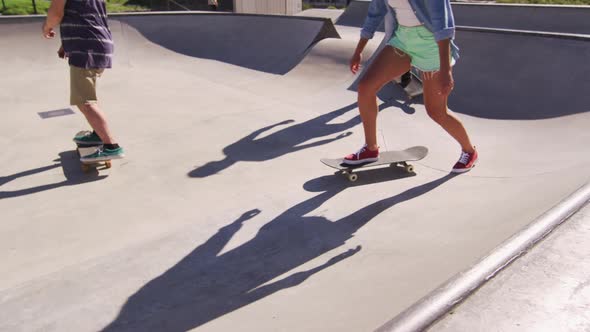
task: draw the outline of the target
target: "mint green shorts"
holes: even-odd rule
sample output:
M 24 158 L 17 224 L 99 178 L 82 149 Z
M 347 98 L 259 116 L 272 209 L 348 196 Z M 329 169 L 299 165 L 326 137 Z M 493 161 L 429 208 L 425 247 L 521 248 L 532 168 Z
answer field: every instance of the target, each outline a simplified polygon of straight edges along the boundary
M 436 71 L 440 69 L 440 58 L 438 45 L 434 37 L 433 33 L 423 26 L 408 27 L 399 25 L 395 33 L 395 36 L 390 40 L 388 44 L 402 51 L 410 56 L 411 60 L 411 65 L 421 71 L 426 72 Z

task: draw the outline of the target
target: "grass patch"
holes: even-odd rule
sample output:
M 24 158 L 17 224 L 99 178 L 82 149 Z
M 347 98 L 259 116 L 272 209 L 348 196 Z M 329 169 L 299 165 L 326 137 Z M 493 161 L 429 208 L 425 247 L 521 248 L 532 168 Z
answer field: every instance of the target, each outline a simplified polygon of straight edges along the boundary
M 34 14 L 34 9 L 33 5 L 32 0 L 4 0 L 5 7 L 4 9 L 0 1 L 0 12 L 4 15 L 25 15 Z M 44 0 L 36 0 L 37 14 L 46 14 L 50 4 L 50 1 Z
M 590 5 L 590 0 L 498 0 L 495 2 L 502 3 L 511 3 L 534 4 L 545 4 L 550 5 L 548 4 L 557 5 Z
M 137 3 L 137 2 L 126 0 L 107 0 L 107 12 L 113 13 L 120 12 L 129 12 L 146 11 L 151 10 L 147 7 Z
M 28 15 L 35 14 L 32 0 L 4 0 L 5 8 L 2 5 L 0 0 L 0 12 L 4 15 Z M 149 8 L 128 0 L 107 0 L 107 12 L 113 13 L 118 12 L 145 11 L 149 11 Z M 51 2 L 47 0 L 35 0 L 37 9 L 37 13 L 42 15 L 46 14 Z

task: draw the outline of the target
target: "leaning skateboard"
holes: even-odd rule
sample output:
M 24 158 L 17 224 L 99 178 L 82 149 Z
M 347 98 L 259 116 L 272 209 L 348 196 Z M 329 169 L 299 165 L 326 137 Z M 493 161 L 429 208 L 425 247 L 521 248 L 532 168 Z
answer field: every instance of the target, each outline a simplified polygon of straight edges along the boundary
M 409 81 L 404 81 L 403 76 L 396 79 L 395 82 L 401 86 L 405 93 L 407 98 L 410 100 L 423 94 L 423 85 L 422 80 L 418 71 L 414 68 L 410 69 Z
M 81 161 L 81 167 L 82 171 L 86 173 L 94 169 L 98 170 L 101 169 L 107 169 L 111 168 L 112 164 L 110 159 L 105 161 L 101 161 L 85 162 Z M 98 148 L 103 146 L 99 144 L 88 144 L 76 143 L 77 147 L 77 153 L 80 158 L 94 153 L 96 152 Z M 82 131 L 78 133 L 77 132 L 76 136 L 80 136 L 86 133 Z
M 410 82 L 405 88 L 404 86 L 404 90 L 407 96 L 410 100 L 423 94 L 423 84 L 421 79 L 418 74 L 417 74 L 413 71 L 412 70 L 411 75 L 412 77 Z
M 415 146 L 413 147 L 399 151 L 387 151 L 380 153 L 379 160 L 374 162 L 370 162 L 357 165 L 351 165 L 343 164 L 343 158 L 333 159 L 321 159 L 321 162 L 327 166 L 337 169 L 339 173 L 347 177 L 349 181 L 354 182 L 359 178 L 356 170 L 364 168 L 371 168 L 389 164 L 389 166 L 397 168 L 401 167 L 406 171 L 410 173 L 414 173 L 414 166 L 407 162 L 422 160 L 428 153 L 428 149 L 423 146 Z

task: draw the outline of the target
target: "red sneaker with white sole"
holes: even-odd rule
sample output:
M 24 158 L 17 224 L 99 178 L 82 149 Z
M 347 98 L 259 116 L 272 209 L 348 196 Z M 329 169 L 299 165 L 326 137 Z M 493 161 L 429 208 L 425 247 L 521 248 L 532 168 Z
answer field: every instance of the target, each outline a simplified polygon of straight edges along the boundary
M 453 173 L 462 173 L 466 172 L 470 170 L 475 166 L 478 159 L 478 154 L 476 150 L 472 153 L 470 153 L 463 151 L 458 161 L 454 166 L 452 170 Z
M 368 149 L 366 143 L 360 150 L 355 153 L 348 155 L 343 159 L 343 163 L 349 165 L 357 165 L 370 162 L 376 162 L 379 158 L 379 149 L 373 151 Z

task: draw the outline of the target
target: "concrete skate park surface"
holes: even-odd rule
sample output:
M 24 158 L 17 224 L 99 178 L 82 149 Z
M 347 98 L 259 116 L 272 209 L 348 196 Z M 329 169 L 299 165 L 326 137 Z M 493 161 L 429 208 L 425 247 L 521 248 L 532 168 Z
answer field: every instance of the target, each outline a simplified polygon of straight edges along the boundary
M 459 156 L 459 146 L 426 115 L 422 101 L 407 102 L 398 86 L 387 85 L 380 94 L 379 139 L 384 150 L 404 149 L 414 145 L 426 145 L 431 153 L 416 165 L 415 176 L 387 168 L 362 172 L 353 184 L 320 163 L 320 157 L 339 157 L 358 149 L 364 140 L 353 87 L 356 77 L 348 71 L 348 61 L 358 39 L 359 29 L 318 19 L 190 13 L 183 15 L 111 15 L 110 22 L 116 45 L 115 66 L 99 80 L 99 98 L 119 142 L 128 156 L 101 173 L 82 173 L 71 137 L 87 126 L 81 114 L 68 111 L 68 66 L 56 56 L 58 41 L 43 41 L 40 31 L 41 18 L 0 19 L 3 78 L 0 82 L 1 133 L 0 252 L 3 269 L 0 286 L 0 331 L 230 331 L 238 326 L 241 331 L 371 331 L 471 264 L 590 180 L 590 103 L 587 60 L 590 55 L 590 41 L 585 37 L 462 30 L 456 33 L 462 56 L 455 69 L 456 86 L 448 106 L 462 118 L 481 154 L 479 165 L 469 173 L 454 177 L 448 172 Z M 378 33 L 367 47 L 366 60 L 379 45 L 384 34 Z

